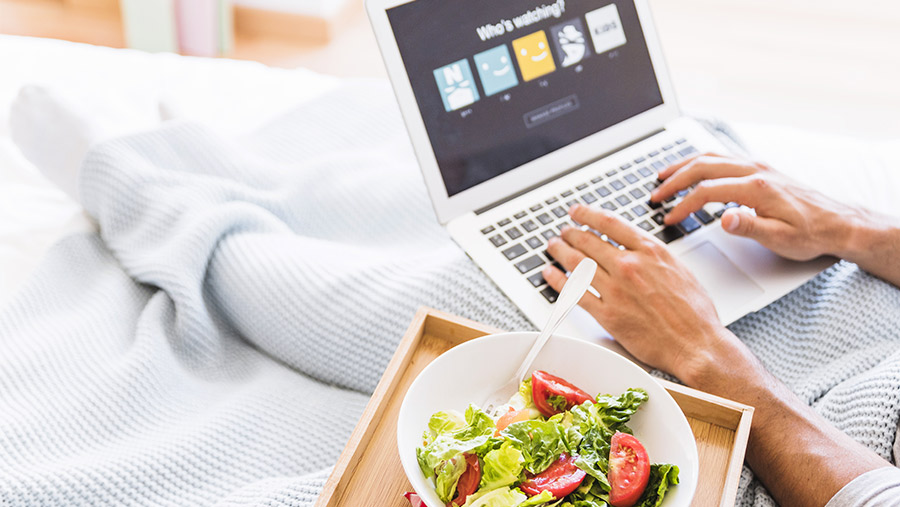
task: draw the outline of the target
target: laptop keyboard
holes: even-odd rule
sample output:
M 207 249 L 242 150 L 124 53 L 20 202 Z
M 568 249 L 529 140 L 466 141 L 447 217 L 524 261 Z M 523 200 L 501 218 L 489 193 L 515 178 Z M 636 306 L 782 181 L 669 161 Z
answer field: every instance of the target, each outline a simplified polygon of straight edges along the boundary
M 667 244 L 714 222 L 728 207 L 737 206 L 731 203 L 712 213 L 702 208 L 675 226 L 664 226 L 663 215 L 677 204 L 688 191 L 683 191 L 662 203 L 650 203 L 649 194 L 659 183 L 657 176 L 658 171 L 698 151 L 684 139 L 665 145 L 615 169 L 611 169 L 558 194 L 551 195 L 527 208 L 482 229 L 481 232 L 531 284 L 538 291 L 552 304 L 556 301 L 558 293 L 546 284 L 541 272 L 545 265 L 552 264 L 565 271 L 547 252 L 546 243 L 567 225 L 576 226 L 568 216 L 568 208 L 575 204 L 583 204 L 616 212 L 626 220 Z

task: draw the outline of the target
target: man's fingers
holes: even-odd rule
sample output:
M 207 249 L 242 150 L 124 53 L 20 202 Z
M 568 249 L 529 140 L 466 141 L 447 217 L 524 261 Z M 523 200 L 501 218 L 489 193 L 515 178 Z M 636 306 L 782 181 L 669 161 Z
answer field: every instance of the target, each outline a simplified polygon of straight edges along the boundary
M 709 152 L 708 152 L 706 153 L 700 154 L 689 157 L 665 168 L 658 173 L 658 179 L 664 180 L 683 167 L 702 157 L 723 157 L 725 156 Z
M 751 164 L 743 161 L 718 157 L 703 156 L 696 158 L 673 173 L 651 193 L 651 200 L 659 202 L 670 197 L 679 191 L 687 188 L 704 180 L 732 177 L 739 177 L 748 176 L 757 172 L 757 168 Z
M 572 271 L 585 257 L 589 256 L 584 252 L 570 245 L 562 239 L 557 237 L 553 237 L 548 242 L 548 253 L 568 271 Z M 609 276 L 607 271 L 601 267 L 595 274 L 592 283 L 596 288 L 601 281 L 601 278 Z M 597 263 L 600 264 L 600 259 Z
M 627 223 L 620 217 L 603 209 L 596 209 L 580 205 L 576 205 L 571 208 L 569 213 L 572 219 L 579 223 L 587 225 L 602 234 L 606 234 L 609 238 L 631 250 L 638 250 L 645 238 L 643 231 Z
M 723 178 L 714 180 L 707 180 L 701 183 L 684 197 L 681 202 L 672 209 L 665 217 L 665 224 L 675 224 L 680 222 L 709 202 L 736 202 L 752 207 L 756 207 L 758 202 L 764 198 L 758 191 L 752 180 L 745 178 Z
M 747 210 L 737 208 L 726 210 L 721 219 L 723 229 L 732 234 L 751 238 L 763 242 L 774 240 L 780 234 L 785 233 L 789 225 L 782 221 L 777 219 L 757 216 Z
M 598 262 L 600 268 L 606 272 L 610 272 L 610 267 L 614 261 L 614 256 L 621 253 L 617 248 L 608 242 L 603 240 L 593 232 L 587 231 L 572 227 L 565 227 L 561 233 L 561 236 L 567 244 Z
M 549 286 L 559 293 L 568 279 L 565 274 L 558 269 L 552 266 L 546 266 L 542 272 L 542 275 L 547 282 Z M 579 301 L 579 305 L 590 313 L 595 315 L 603 301 L 587 291 Z

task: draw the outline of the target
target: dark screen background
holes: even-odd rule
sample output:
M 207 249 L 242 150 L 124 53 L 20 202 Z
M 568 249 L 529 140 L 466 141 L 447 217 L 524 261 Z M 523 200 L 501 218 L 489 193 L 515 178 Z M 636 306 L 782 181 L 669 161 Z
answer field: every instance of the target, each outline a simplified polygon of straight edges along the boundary
M 551 1 L 545 0 L 417 0 L 386 11 L 388 16 L 448 193 L 453 195 L 661 104 L 662 99 L 633 0 L 569 0 L 561 17 L 548 19 L 484 41 L 477 34 L 476 27 L 512 18 Z M 587 32 L 584 14 L 612 3 L 616 4 L 627 43 L 604 54 L 596 54 L 589 34 L 585 33 L 589 56 L 582 61 L 583 70 L 577 74 L 575 66 L 564 68 L 551 40 L 550 47 L 557 69 L 540 78 L 524 83 L 511 44 L 516 39 L 543 29 L 550 39 L 549 27 L 579 17 Z M 433 75 L 433 70 L 464 58 L 469 61 L 481 98 L 466 108 L 446 112 Z M 505 91 L 486 98 L 474 62 L 473 55 L 505 43 L 514 61 L 519 84 Z M 574 94 L 581 106 L 576 110 L 532 128 L 526 128 L 523 114 Z M 508 93 L 509 101 L 501 100 Z M 464 118 L 462 111 L 471 111 Z

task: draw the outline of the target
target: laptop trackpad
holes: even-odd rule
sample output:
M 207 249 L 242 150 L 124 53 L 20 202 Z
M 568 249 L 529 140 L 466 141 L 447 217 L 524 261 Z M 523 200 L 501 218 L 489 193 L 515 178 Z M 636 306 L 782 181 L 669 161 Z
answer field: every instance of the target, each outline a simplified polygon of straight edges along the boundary
M 706 290 L 715 304 L 720 315 L 724 313 L 730 313 L 726 309 L 733 311 L 764 293 L 763 289 L 752 280 L 722 253 L 716 246 L 709 242 L 704 242 L 691 250 L 679 255 L 679 259 L 687 265 L 697 279 Z

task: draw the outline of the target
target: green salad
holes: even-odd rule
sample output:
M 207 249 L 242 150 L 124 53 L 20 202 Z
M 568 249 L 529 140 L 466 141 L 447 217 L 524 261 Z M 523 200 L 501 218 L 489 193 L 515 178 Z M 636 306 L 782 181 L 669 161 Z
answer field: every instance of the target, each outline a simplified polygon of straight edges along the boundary
M 670 487 L 678 483 L 679 468 L 672 464 L 651 464 L 645 449 L 627 426 L 628 421 L 649 397 L 643 389 L 630 389 L 617 396 L 602 394 L 594 398 L 563 379 L 542 371 L 535 371 L 520 387 L 500 416 L 496 420 L 472 403 L 463 414 L 453 411 L 441 411 L 432 415 L 423 436 L 422 446 L 416 449 L 418 463 L 426 478 L 432 478 L 438 498 L 450 507 L 528 507 L 532 506 L 561 507 L 658 507 Z

